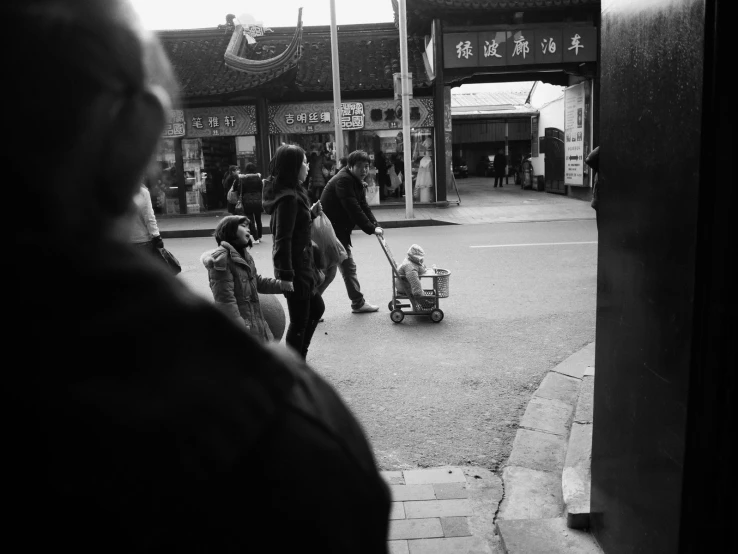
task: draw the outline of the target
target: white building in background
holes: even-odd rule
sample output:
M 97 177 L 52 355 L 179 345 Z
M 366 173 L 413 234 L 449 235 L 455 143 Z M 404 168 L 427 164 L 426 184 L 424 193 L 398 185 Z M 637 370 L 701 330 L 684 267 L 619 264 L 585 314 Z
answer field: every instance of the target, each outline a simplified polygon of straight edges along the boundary
M 564 91 L 566 87 L 547 84 L 546 83 L 536 82 L 531 91 L 528 101 L 532 107 L 536 108 L 539 112 L 537 129 L 538 127 L 539 147 L 538 152 L 533 152 L 532 162 L 534 175 L 545 175 L 545 153 L 540 152 L 541 137 L 545 137 L 545 129 L 549 128 L 560 129 L 563 133 L 564 127 Z

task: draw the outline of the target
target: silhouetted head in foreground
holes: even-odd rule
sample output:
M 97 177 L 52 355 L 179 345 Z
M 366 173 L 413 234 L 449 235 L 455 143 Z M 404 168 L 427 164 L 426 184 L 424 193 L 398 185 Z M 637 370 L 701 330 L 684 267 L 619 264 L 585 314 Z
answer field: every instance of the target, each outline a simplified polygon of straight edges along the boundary
M 25 197 L 33 199 L 37 216 L 32 224 L 19 217 L 13 223 L 23 241 L 52 232 L 56 240 L 107 235 L 118 217 L 125 213 L 149 163 L 163 129 L 176 89 L 171 67 L 155 37 L 144 30 L 126 0 L 5 0 L 0 9 L 7 30 L 0 39 L 3 51 L 15 54 L 7 56 L 6 74 L 14 76 L 4 86 L 6 103 L 13 108 L 6 112 L 6 126 L 14 130 L 13 142 L 2 153 L 4 166 L 9 167 L 13 179 Z M 36 165 L 39 147 L 44 150 L 45 161 L 41 187 L 39 175 L 28 170 Z

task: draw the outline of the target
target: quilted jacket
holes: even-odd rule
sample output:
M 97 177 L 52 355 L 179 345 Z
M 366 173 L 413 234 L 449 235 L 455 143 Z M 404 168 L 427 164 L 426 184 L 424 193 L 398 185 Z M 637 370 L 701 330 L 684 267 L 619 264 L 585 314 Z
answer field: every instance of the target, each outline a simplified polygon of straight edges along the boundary
M 260 276 L 257 272 L 253 258 L 246 251 L 244 257 L 230 244 L 223 241 L 219 247 L 212 251 L 205 252 L 201 257 L 201 261 L 208 270 L 210 286 L 216 305 L 235 320 L 244 323 L 247 330 L 258 338 L 265 340 L 272 340 L 273 336 L 264 318 L 261 308 L 258 293 L 267 294 L 278 294 L 282 292 L 280 280 Z

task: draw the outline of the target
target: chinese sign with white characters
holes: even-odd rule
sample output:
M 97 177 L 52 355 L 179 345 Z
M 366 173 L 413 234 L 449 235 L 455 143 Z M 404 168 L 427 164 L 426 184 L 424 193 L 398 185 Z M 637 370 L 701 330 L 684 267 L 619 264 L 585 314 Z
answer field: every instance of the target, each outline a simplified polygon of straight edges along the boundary
M 516 30 L 487 31 L 444 34 L 444 67 L 448 69 L 485 66 L 508 66 L 534 64 L 579 62 L 597 61 L 597 35 L 595 27 L 573 26 L 571 27 L 534 27 Z
M 362 129 L 364 126 L 365 117 L 364 108 L 364 104 L 360 102 L 350 102 L 348 103 L 342 103 L 342 110 L 341 125 L 342 129 Z
M 332 110 L 323 108 L 304 111 L 294 110 L 283 114 L 284 123 L 288 126 L 299 125 L 309 125 L 314 131 L 317 124 L 327 124 L 332 126 Z M 342 114 L 340 123 L 343 129 L 360 129 L 364 127 L 364 108 L 363 103 L 359 102 L 350 103 L 342 103 Z
M 319 102 L 302 104 L 270 104 L 269 109 L 269 125 L 271 134 L 333 133 L 335 129 L 333 102 Z M 393 100 L 368 100 L 366 101 L 350 101 L 342 103 L 340 123 L 342 130 L 386 129 L 402 127 L 402 115 L 400 105 Z M 413 126 L 433 126 L 432 99 L 410 99 L 410 119 Z
M 232 136 L 241 136 L 255 134 L 255 114 L 253 106 L 234 106 L 228 107 L 191 108 L 185 110 L 185 123 L 187 127 L 187 137 Z
M 564 112 L 565 141 L 564 150 L 565 184 L 571 186 L 587 186 L 584 177 L 584 160 L 586 156 L 589 142 L 589 120 L 587 112 L 587 83 L 581 83 L 565 89 Z
M 169 114 L 165 128 L 162 134 L 163 138 L 173 138 L 185 136 L 185 118 L 183 110 L 171 110 Z

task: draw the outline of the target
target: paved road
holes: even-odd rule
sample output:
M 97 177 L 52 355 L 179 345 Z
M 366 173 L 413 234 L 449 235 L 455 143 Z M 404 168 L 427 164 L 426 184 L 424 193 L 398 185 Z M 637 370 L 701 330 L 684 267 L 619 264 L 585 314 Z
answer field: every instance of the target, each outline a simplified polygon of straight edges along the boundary
M 381 468 L 389 470 L 472 464 L 495 470 L 509 455 L 517 424 L 533 391 L 550 368 L 595 338 L 595 314 L 597 233 L 594 220 L 540 223 L 514 223 L 394 229 L 387 232 L 387 240 L 398 259 L 414 241 L 426 248 L 427 262 L 451 270 L 450 298 L 441 301 L 445 319 L 436 325 L 427 318 L 407 316 L 402 324 L 392 324 L 386 305 L 391 296 L 389 266 L 375 238 L 354 232 L 354 244 L 360 279 L 367 299 L 382 306 L 380 313 L 352 315 L 340 277 L 325 293 L 326 321 L 319 326 L 309 354 L 309 363 L 336 387 L 360 419 L 372 441 Z M 215 244 L 210 239 L 173 239 L 165 241 L 186 267 L 181 277 L 209 298 L 206 273 L 197 261 L 200 253 Z M 258 270 L 271 275 L 271 237 L 253 250 Z

